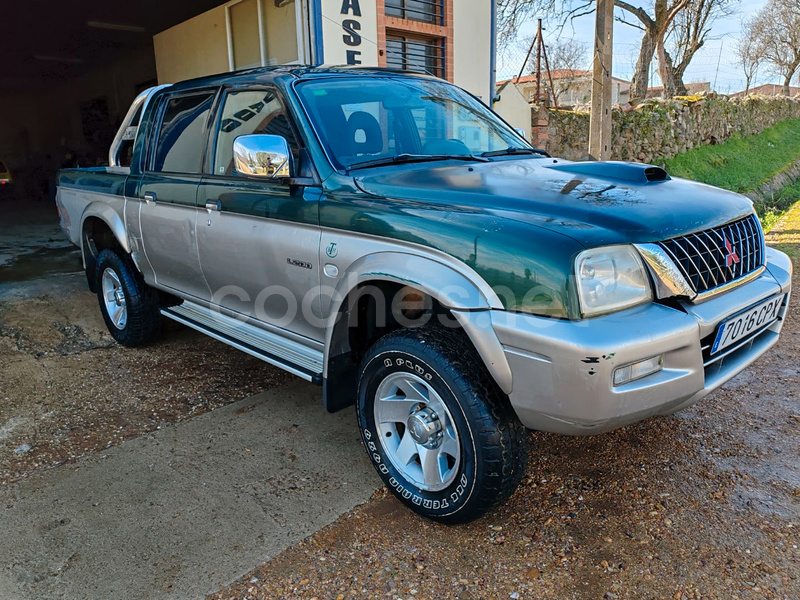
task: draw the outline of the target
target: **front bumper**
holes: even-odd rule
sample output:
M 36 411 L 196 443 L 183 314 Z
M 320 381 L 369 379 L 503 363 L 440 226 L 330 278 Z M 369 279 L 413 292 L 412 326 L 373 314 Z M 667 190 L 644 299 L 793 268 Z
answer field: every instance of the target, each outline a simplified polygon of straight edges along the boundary
M 492 311 L 492 325 L 503 348 L 512 373 L 511 403 L 522 423 L 532 429 L 575 435 L 587 435 L 605 432 L 650 416 L 671 413 L 691 405 L 739 373 L 777 342 L 789 302 L 793 264 L 785 254 L 769 248 L 767 270 L 751 282 L 699 304 L 684 303 L 681 310 L 653 303 L 606 316 L 578 321 L 557 320 L 503 311 Z M 720 322 L 739 311 L 781 293 L 786 294 L 779 317 L 773 324 L 717 356 L 710 357 L 708 347 Z M 619 386 L 612 385 L 615 368 L 663 354 L 663 369 L 659 372 Z

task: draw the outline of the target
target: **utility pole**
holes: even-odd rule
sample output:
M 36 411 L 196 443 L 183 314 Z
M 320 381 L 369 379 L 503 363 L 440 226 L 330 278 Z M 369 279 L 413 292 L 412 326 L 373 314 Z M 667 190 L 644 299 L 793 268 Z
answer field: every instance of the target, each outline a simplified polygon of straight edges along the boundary
M 541 95 L 541 72 L 542 50 L 542 19 L 538 19 L 538 28 L 536 36 L 537 50 L 536 86 L 536 99 L 537 105 L 540 101 Z
M 498 97 L 496 88 L 497 76 L 497 0 L 491 0 L 491 21 L 492 23 L 490 45 L 491 43 L 490 54 L 490 86 L 488 100 L 488 105 L 491 109 Z
M 517 77 L 514 81 L 517 83 L 521 77 L 523 72 L 527 66 L 534 47 L 537 47 L 536 82 L 536 93 L 535 102 L 539 105 L 541 98 L 542 58 L 544 60 L 553 101 L 555 108 L 558 109 L 558 104 L 548 57 L 546 48 L 543 37 L 542 19 L 538 19 L 538 27 L 536 36 L 533 39 L 529 48 L 524 62 Z
M 614 0 L 597 0 L 594 49 L 594 56 L 592 90 L 589 143 L 589 155 L 597 160 L 608 160 L 611 155 L 612 110 L 612 75 L 613 20 Z

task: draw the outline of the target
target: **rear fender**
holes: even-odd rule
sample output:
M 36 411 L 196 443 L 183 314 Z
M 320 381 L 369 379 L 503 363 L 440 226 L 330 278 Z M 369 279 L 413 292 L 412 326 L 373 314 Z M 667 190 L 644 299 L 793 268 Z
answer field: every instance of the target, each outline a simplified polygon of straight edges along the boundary
M 89 204 L 85 209 L 81 218 L 82 226 L 81 230 L 83 234 L 81 240 L 81 246 L 85 257 L 86 253 L 85 243 L 86 241 L 85 236 L 87 224 L 87 220 L 93 217 L 101 220 L 107 225 L 113 234 L 116 240 L 126 253 L 130 253 L 130 247 L 123 219 L 121 215 L 124 214 L 124 203 L 125 201 L 123 197 L 112 196 L 102 201 L 95 201 Z

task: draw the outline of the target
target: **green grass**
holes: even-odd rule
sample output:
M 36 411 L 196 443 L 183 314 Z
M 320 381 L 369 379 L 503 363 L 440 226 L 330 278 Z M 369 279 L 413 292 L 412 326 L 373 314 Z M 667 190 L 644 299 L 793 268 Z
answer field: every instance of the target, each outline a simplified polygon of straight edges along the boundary
M 746 137 L 736 136 L 721 144 L 704 146 L 699 147 L 666 161 L 667 170 L 673 175 L 692 179 L 741 193 L 745 193 L 754 190 L 770 178 L 800 158 L 800 119 L 790 119 L 779 123 L 757 135 Z
M 762 202 L 756 202 L 755 207 L 765 231 L 769 231 L 780 218 L 796 203 L 800 200 L 800 181 L 795 183 L 782 189 L 780 193 L 776 195 L 770 200 Z
M 667 170 L 673 176 L 688 178 L 741 193 L 747 193 L 757 188 L 800 158 L 800 119 L 789 119 L 781 122 L 757 135 L 747 137 L 735 136 L 722 144 L 699 147 L 664 162 Z M 755 204 L 765 232 L 800 198 L 800 183 L 796 183 L 784 189 L 769 201 Z
M 780 250 L 786 253 L 796 261 L 800 260 L 800 203 L 797 203 L 788 213 L 780 228 L 772 232 L 769 237 L 770 244 Z

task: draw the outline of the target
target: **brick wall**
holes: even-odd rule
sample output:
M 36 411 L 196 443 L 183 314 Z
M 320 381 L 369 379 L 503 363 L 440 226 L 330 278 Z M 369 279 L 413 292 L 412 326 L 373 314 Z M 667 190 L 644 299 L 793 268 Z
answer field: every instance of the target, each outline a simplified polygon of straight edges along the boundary
M 454 64 L 453 5 L 453 0 L 444 0 L 444 22 L 443 26 L 406 19 L 399 18 L 386 15 L 385 6 L 385 0 L 376 0 L 378 32 L 378 59 L 380 67 L 386 67 L 386 40 L 387 34 L 420 36 L 428 38 L 440 38 L 445 40 L 445 59 L 444 63 L 445 77 L 448 81 L 453 81 Z

